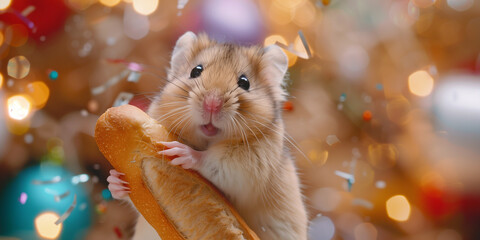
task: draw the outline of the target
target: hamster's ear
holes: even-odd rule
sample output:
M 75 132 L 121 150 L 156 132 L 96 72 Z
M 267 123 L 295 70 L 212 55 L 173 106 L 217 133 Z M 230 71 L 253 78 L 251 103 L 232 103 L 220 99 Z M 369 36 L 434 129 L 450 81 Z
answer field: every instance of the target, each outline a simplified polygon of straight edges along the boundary
M 193 45 L 197 39 L 197 37 L 193 32 L 189 31 L 185 33 L 177 40 L 177 41 L 172 54 L 171 62 L 171 66 L 181 66 L 186 63 L 188 57 L 187 54 L 189 50 L 191 50 Z
M 284 77 L 288 69 L 288 59 L 286 55 L 281 48 L 276 45 L 271 45 L 263 49 L 265 50 L 262 59 L 263 64 L 264 68 L 263 70 L 263 74 L 267 79 L 269 81 L 278 86 L 283 84 Z

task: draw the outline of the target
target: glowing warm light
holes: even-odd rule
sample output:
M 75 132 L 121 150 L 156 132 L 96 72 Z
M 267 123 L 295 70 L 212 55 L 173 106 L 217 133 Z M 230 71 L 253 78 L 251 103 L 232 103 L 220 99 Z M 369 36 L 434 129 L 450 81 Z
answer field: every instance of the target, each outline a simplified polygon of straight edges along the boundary
M 291 8 L 285 8 L 278 6 L 279 5 L 275 3 L 271 4 L 268 12 L 269 18 L 275 23 L 281 25 L 285 25 L 291 22 L 293 18 L 293 12 Z
M 428 96 L 432 92 L 434 84 L 434 80 L 433 79 L 427 72 L 423 70 L 419 70 L 411 74 L 408 79 L 408 85 L 411 92 L 416 95 L 422 97 Z
M 303 28 L 311 26 L 313 23 L 315 19 L 316 15 L 316 7 L 309 1 L 305 1 L 302 5 L 295 10 L 293 19 L 294 23 Z
M 60 216 L 53 212 L 43 212 L 36 217 L 34 221 L 35 225 L 35 228 L 40 237 L 48 239 L 57 239 L 61 232 L 63 227 L 63 224 L 61 223 L 57 225 L 56 226 L 55 221 L 57 221 L 59 217 Z
M 11 2 L 11 0 L 0 0 L 0 10 L 4 10 L 10 6 Z
M 264 46 L 266 46 L 274 44 L 277 42 L 287 45 L 288 45 L 287 42 L 283 36 L 279 35 L 269 35 L 264 41 Z M 290 52 L 283 49 L 282 50 L 284 51 L 288 58 L 288 65 L 289 67 L 294 65 L 297 59 L 297 57 L 295 54 L 291 53 Z
M 2 87 L 4 78 L 2 73 L 0 73 L 0 89 Z
M 411 207 L 406 197 L 402 195 L 395 195 L 387 200 L 386 205 L 387 214 L 391 219 L 402 222 L 408 220 L 410 216 L 411 208 Z
M 32 98 L 32 103 L 35 107 L 39 108 L 44 106 L 47 101 L 49 97 L 49 89 L 45 83 L 41 81 L 35 81 L 37 82 L 30 83 L 27 85 L 28 93 Z
M 159 1 L 157 0 L 133 0 L 133 6 L 134 10 L 140 14 L 145 15 L 149 15 L 155 11 L 157 9 Z
M 21 120 L 27 117 L 30 112 L 31 108 L 31 104 L 30 102 L 25 96 L 21 95 L 17 95 L 10 97 L 7 101 L 8 109 L 8 113 L 11 118 L 17 120 Z
M 115 6 L 116 5 L 121 1 L 119 0 L 100 0 L 100 4 L 101 3 L 106 6 L 111 7 Z
M 2 45 L 4 40 L 4 36 L 3 32 L 0 31 L 0 45 Z

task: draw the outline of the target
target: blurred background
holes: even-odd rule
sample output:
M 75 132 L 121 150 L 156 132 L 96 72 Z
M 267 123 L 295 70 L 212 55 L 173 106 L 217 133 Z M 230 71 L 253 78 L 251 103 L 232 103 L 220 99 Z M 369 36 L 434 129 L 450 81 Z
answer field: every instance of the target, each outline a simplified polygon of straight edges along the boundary
M 230 0 L 0 0 L 0 239 L 130 239 L 136 213 L 127 205 L 111 199 L 105 180 L 111 167 L 98 150 L 92 134 L 96 120 L 107 108 L 129 103 L 145 109 L 151 97 L 161 89 L 175 40 L 186 31 L 205 32 L 221 42 L 267 45 L 277 43 L 283 47 L 289 58 L 289 99 L 283 108 L 287 129 L 297 148 L 291 145 L 303 184 L 311 222 L 309 232 L 310 240 L 353 239 L 358 240 L 391 239 L 453 240 L 480 239 L 480 61 L 480 0 Z

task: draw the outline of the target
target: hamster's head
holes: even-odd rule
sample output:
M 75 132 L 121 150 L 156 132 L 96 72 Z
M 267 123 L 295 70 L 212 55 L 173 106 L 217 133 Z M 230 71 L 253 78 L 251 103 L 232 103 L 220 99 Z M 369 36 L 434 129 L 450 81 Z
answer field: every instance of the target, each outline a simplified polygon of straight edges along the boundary
M 202 146 L 211 141 L 219 140 L 250 141 L 264 137 L 274 129 L 273 125 L 280 121 L 281 113 L 281 107 L 286 95 L 281 85 L 288 67 L 287 57 L 279 47 L 274 45 L 264 48 L 253 46 L 248 47 L 229 44 L 218 43 L 203 34 L 197 35 L 191 32 L 187 32 L 178 39 L 172 54 L 171 65 L 168 75 L 167 83 L 160 94 L 152 103 L 149 109 L 149 114 L 182 140 L 197 146 Z

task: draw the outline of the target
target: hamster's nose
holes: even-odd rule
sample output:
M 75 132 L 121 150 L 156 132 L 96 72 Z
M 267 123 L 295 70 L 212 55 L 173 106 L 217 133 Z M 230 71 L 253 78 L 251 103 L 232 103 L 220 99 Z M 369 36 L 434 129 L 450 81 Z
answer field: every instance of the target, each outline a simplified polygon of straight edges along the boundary
M 209 113 L 218 113 L 220 110 L 222 106 L 222 102 L 221 98 L 214 94 L 210 94 L 206 96 L 205 96 L 204 100 L 203 105 L 204 110 Z

